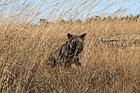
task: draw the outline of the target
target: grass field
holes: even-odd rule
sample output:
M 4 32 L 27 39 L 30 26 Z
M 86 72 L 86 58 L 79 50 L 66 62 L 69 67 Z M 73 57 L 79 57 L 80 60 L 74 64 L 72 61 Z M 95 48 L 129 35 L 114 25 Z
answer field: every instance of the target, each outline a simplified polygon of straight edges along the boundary
M 116 17 L 112 18 L 111 16 L 103 19 L 99 17 L 94 18 L 88 18 L 88 17 L 84 20 L 74 20 L 78 18 L 78 13 L 80 16 L 79 8 L 84 11 L 86 7 L 90 10 L 96 6 L 96 1 L 94 5 L 95 0 L 87 5 L 87 1 L 80 1 L 62 13 L 63 16 L 56 14 L 63 8 L 60 6 L 67 6 L 71 0 L 66 2 L 59 3 L 60 8 L 56 8 L 58 1 L 50 2 L 54 6 L 47 6 L 41 11 L 42 4 L 46 3 L 45 1 L 41 0 L 36 4 L 27 1 L 23 2 L 16 0 L 5 0 L 5 2 L 1 2 L 0 7 L 0 72 L 0 93 L 140 93 L 140 16 L 122 17 Z M 67 32 L 76 35 L 80 35 L 87 32 L 84 43 L 84 48 L 80 56 L 81 67 L 66 69 L 62 67 L 56 67 L 53 69 L 46 69 L 46 61 L 50 54 L 52 53 L 68 40 L 67 37 Z M 41 23 L 40 25 L 34 24 L 38 20 L 39 22 L 39 16 L 43 13 L 52 8 L 48 13 L 47 21 L 56 17 L 63 20 L 63 17 L 70 17 L 74 19 L 70 21 L 58 20 L 54 22 Z M 124 14 L 122 10 L 118 10 L 116 13 Z M 77 4 L 78 7 L 74 8 Z M 72 12 L 68 13 L 73 9 Z
M 73 93 L 74 92 L 78 93 L 82 92 L 89 93 L 117 93 L 115 92 L 122 93 L 140 93 L 140 43 L 135 43 L 135 41 L 139 41 L 140 22 L 130 19 L 117 19 L 96 20 L 86 20 L 83 22 L 73 22 L 75 23 L 67 22 L 60 22 L 53 24 L 48 23 L 48 24 L 40 26 L 34 25 L 10 25 L 6 26 L 1 24 L 0 33 L 0 79 L 0 90 L 2 93 L 9 92 L 13 93 L 18 92 L 16 93 L 22 92 L 20 93 L 31 92 L 35 93 L 43 92 L 41 93 L 52 92 L 69 92 Z M 46 70 L 45 63 L 49 55 L 57 49 L 68 40 L 67 37 L 67 33 L 76 34 L 81 34 L 86 32 L 87 34 L 85 40 L 85 44 L 83 52 L 81 54 L 80 60 L 83 67 L 66 70 L 68 69 L 58 68 Z M 106 39 L 105 36 L 109 35 L 109 34 L 113 36 L 110 38 L 122 38 L 118 41 L 110 42 L 104 42 L 100 39 Z M 126 36 L 128 37 L 122 35 L 118 37 L 119 34 L 130 34 Z M 125 37 L 125 40 L 122 39 Z M 131 38 L 133 35 L 133 39 Z M 126 42 L 132 42 L 130 43 Z

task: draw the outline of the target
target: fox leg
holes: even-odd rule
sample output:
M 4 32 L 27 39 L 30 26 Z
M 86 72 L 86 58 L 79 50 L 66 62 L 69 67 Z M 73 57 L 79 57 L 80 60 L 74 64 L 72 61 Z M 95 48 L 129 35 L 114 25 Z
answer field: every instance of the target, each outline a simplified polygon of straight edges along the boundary
M 81 63 L 79 61 L 79 57 L 76 57 L 74 60 L 74 64 L 77 66 L 81 66 Z

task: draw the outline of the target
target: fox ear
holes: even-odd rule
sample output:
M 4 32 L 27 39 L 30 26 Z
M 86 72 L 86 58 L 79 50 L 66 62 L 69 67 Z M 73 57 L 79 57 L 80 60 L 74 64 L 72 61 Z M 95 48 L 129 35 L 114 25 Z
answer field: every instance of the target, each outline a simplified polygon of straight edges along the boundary
M 82 38 L 84 38 L 86 35 L 86 33 L 85 33 L 80 36 Z
M 68 39 L 72 38 L 72 35 L 68 33 L 68 35 L 67 33 Z

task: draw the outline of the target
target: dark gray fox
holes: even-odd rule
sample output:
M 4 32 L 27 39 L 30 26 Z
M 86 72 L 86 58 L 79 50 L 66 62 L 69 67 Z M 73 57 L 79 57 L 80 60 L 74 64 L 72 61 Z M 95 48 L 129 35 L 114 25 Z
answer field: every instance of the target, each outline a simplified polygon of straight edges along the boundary
M 86 33 L 85 33 L 81 35 L 72 35 L 68 33 L 67 35 L 68 37 L 68 41 L 63 45 L 62 46 L 62 47 L 57 50 L 53 53 L 51 54 L 47 61 L 47 67 L 50 66 L 50 67 L 54 67 L 58 65 L 66 67 L 71 67 L 72 64 L 75 64 L 77 66 L 81 66 L 81 63 L 79 61 L 79 52 L 80 54 L 83 49 L 84 45 L 84 39 L 86 35 Z

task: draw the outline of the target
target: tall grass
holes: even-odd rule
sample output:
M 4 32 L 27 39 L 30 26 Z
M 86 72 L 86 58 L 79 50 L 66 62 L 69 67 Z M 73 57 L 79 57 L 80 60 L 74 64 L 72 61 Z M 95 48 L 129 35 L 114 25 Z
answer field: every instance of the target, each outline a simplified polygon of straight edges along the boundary
M 80 1 L 76 3 L 72 6 L 63 11 L 57 17 L 57 13 L 62 9 L 62 6 L 65 6 L 71 2 L 69 1 L 54 1 L 48 2 L 41 0 L 38 3 L 25 1 L 26 2 L 15 0 L 6 0 L 0 4 L 1 13 L 0 42 L 0 92 L 5 93 L 5 92 L 22 93 L 31 93 L 66 92 L 71 93 L 75 92 L 82 93 L 80 92 L 91 93 L 101 93 L 105 92 L 110 93 L 110 92 L 117 93 L 140 93 L 140 36 L 139 32 L 140 28 L 140 17 L 114 17 L 116 18 L 108 17 L 103 19 L 99 17 L 95 18 L 88 18 L 91 13 L 91 10 L 96 6 L 100 4 L 101 0 L 98 2 L 94 1 L 92 2 Z M 80 61 L 83 67 L 77 68 L 66 69 L 57 67 L 53 69 L 46 69 L 46 61 L 49 55 L 57 49 L 63 44 L 67 41 L 67 33 L 78 34 L 87 33 L 85 40 L 85 44 L 83 52 L 82 51 Z M 48 14 L 46 18 L 45 17 L 47 23 L 40 25 L 35 25 L 35 23 L 45 11 L 45 9 Z M 89 13 L 85 20 L 78 20 L 80 15 L 78 11 L 83 11 L 86 7 L 90 9 Z M 50 3 L 54 6 L 43 6 L 45 3 L 49 5 Z M 54 18 L 56 18 L 57 22 L 52 22 Z M 60 4 L 56 10 L 55 8 L 58 3 Z M 68 21 L 70 18 L 73 21 Z M 68 20 L 62 20 L 63 18 Z M 74 8 L 71 12 L 69 11 Z M 40 7 L 45 7 L 43 9 Z M 50 23 L 48 21 L 52 20 Z M 107 6 L 110 7 L 110 5 Z

